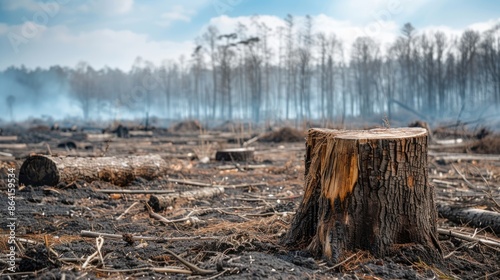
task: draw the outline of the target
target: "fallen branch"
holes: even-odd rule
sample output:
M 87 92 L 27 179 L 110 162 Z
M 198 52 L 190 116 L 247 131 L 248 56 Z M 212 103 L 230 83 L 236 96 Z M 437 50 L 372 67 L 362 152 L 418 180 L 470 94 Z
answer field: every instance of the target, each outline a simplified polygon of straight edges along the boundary
M 18 140 L 18 136 L 14 135 L 13 136 L 9 136 L 5 135 L 6 136 L 0 136 L 0 142 L 16 142 Z
M 240 168 L 242 168 L 246 170 L 253 169 L 262 169 L 266 168 L 273 167 L 273 166 L 265 164 L 258 165 L 254 165 L 248 164 L 250 165 L 240 165 Z M 215 167 L 220 170 L 226 170 L 233 169 L 236 167 L 233 165 L 223 165 Z
M 173 252 L 168 249 L 164 248 L 165 252 L 172 255 L 173 256 L 182 263 L 190 269 L 195 273 L 199 275 L 204 275 L 213 274 L 217 272 L 218 271 L 212 270 L 208 270 L 200 268 L 193 264 L 187 261 Z
M 135 202 L 123 212 L 120 216 L 115 219 L 118 220 L 119 220 L 123 218 L 132 208 L 138 204 L 140 203 L 136 201 L 137 202 Z
M 192 274 L 192 271 L 188 270 L 170 267 L 143 267 L 143 268 L 121 269 L 95 269 L 100 272 L 113 273 L 126 273 L 143 272 L 151 271 L 161 273 L 171 273 L 184 274 L 188 274 L 188 275 Z
M 127 190 L 121 189 L 122 190 L 107 189 L 96 189 L 95 192 L 105 193 L 114 194 L 166 194 L 173 193 L 176 191 L 172 190 Z
M 103 233 L 90 231 L 82 230 L 80 234 L 83 237 L 90 237 L 95 238 L 101 236 L 105 238 L 114 239 L 119 239 L 124 240 L 126 237 L 134 241 L 138 241 L 145 240 L 143 241 L 165 242 L 185 241 L 200 240 L 219 240 L 221 237 L 213 236 L 201 236 L 179 237 L 164 237 L 144 236 L 126 235 Z
M 341 262 L 331 267 L 327 268 L 324 272 L 327 272 L 332 270 L 344 264 L 356 256 L 357 256 L 357 253 L 356 253 L 352 255 L 347 258 Z
M 211 187 L 215 186 L 214 184 L 210 184 L 206 183 L 192 181 L 186 180 L 174 179 L 168 178 L 167 181 L 173 183 L 184 185 L 198 186 L 203 187 Z
M 147 202 L 146 204 L 145 204 L 150 216 L 158 220 L 164 224 L 166 225 L 174 223 L 183 222 L 189 221 L 191 224 L 195 224 L 201 222 L 199 221 L 201 220 L 194 216 L 190 216 L 183 218 L 174 220 L 170 220 L 164 217 L 159 214 L 155 213 L 151 207 Z
M 453 169 L 459 174 L 469 187 L 473 188 L 477 187 L 469 181 L 468 180 L 462 172 L 453 164 L 452 165 Z
M 160 211 L 166 208 L 174 205 L 180 198 L 188 200 L 191 199 L 197 199 L 202 198 L 213 197 L 224 193 L 224 188 L 220 187 L 213 187 L 211 188 L 205 188 L 193 191 L 186 191 L 179 193 L 164 195 L 151 195 L 148 204 L 156 211 Z
M 173 183 L 184 185 L 196 186 L 203 187 L 207 187 L 226 188 L 230 188 L 232 189 L 249 187 L 268 186 L 268 183 L 264 182 L 247 183 L 228 185 L 219 185 L 200 182 L 187 180 L 175 179 L 170 178 L 166 181 Z M 233 165 L 231 165 L 231 168 L 237 168 Z M 246 166 L 243 168 L 247 168 Z
M 261 138 L 267 134 L 264 133 L 259 135 L 258 135 L 244 142 L 243 143 L 243 147 L 246 147 L 257 141 Z
M 472 160 L 479 161 L 499 161 L 500 159 L 500 155 L 495 155 L 485 154 L 483 155 L 479 154 L 475 154 L 453 153 L 437 153 L 430 151 L 429 156 L 434 158 L 437 161 L 451 162 L 456 161 L 474 161 Z
M 448 229 L 438 228 L 437 230 L 439 234 L 453 237 L 461 239 L 466 241 L 477 242 L 488 245 L 500 248 L 500 241 L 495 241 L 491 240 L 467 235 L 456 232 L 453 231 Z

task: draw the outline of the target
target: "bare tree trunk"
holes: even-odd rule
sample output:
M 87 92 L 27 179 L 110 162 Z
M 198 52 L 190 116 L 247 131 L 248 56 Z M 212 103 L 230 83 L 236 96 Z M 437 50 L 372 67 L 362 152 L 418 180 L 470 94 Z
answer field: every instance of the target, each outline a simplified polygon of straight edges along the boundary
M 304 196 L 284 241 L 288 246 L 307 250 L 317 256 L 336 261 L 343 259 L 348 251 L 358 250 L 367 250 L 379 258 L 395 252 L 397 245 L 414 243 L 426 249 L 421 259 L 427 262 L 439 262 L 441 258 L 441 250 L 437 240 L 436 215 L 433 188 L 427 183 L 427 133 L 425 129 L 417 128 L 405 128 L 401 129 L 375 129 L 364 131 L 347 131 L 320 129 L 310 129 L 306 146 L 305 176 L 306 180 Z

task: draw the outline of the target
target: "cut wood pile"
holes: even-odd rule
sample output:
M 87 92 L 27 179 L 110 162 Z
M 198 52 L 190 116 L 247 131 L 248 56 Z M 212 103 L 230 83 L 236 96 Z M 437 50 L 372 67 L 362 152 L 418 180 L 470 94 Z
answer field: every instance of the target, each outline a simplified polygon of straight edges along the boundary
M 90 141 L 87 135 L 107 135 L 103 133 L 53 130 L 39 127 L 29 130 L 4 128 L 4 135 L 11 137 L 0 144 L 23 144 L 22 148 L 0 147 L 0 205 L 7 205 L 9 168 L 13 168 L 18 179 L 15 198 L 16 236 L 15 276 L 7 276 L 10 231 L 5 222 L 0 228 L 0 274 L 2 278 L 81 279 L 150 279 L 154 278 L 249 279 L 492 279 L 500 277 L 500 240 L 498 231 L 500 207 L 500 154 L 476 154 L 469 141 L 476 143 L 492 137 L 492 133 L 480 139 L 464 134 L 441 137 L 444 133 L 434 133 L 434 138 L 427 143 L 429 148 L 427 160 L 428 185 L 433 188 L 437 214 L 436 237 L 441 249 L 442 261 L 433 263 L 427 257 L 425 243 L 405 244 L 410 236 L 401 231 L 391 248 L 392 254 L 379 255 L 369 247 L 347 247 L 336 259 L 310 253 L 325 244 L 348 242 L 338 229 L 357 216 L 333 198 L 333 208 L 326 207 L 331 201 L 321 201 L 322 213 L 315 217 L 314 210 L 309 218 L 317 232 L 333 234 L 317 234 L 316 245 L 304 242 L 295 249 L 286 246 L 285 242 L 304 197 L 322 197 L 321 183 L 309 193 L 304 183 L 312 182 L 314 171 L 309 165 L 316 154 L 320 155 L 329 149 L 328 144 L 316 151 L 305 146 L 307 134 L 287 128 L 269 137 L 271 142 L 262 142 L 261 138 L 273 134 L 256 130 L 202 131 L 175 132 L 157 129 L 142 135 L 119 137 L 116 132 L 106 131 L 112 138 L 97 137 Z M 369 157 L 379 155 L 376 148 L 373 141 L 357 154 L 365 160 L 363 172 L 359 173 L 364 191 L 372 191 L 383 182 Z M 411 161 L 393 147 L 386 156 L 389 163 L 400 166 L 397 172 L 425 166 L 419 165 L 404 167 Z M 252 157 L 244 161 L 230 160 L 216 161 L 216 151 L 240 151 L 253 150 Z M 426 189 L 418 179 L 405 176 L 402 180 L 416 192 L 422 191 L 423 196 L 411 196 L 410 191 L 401 195 L 400 199 L 423 200 Z M 370 205 L 363 214 L 368 216 L 377 213 L 377 199 L 384 199 L 380 192 L 374 196 L 363 198 Z M 353 167 L 347 161 L 333 162 L 334 158 L 323 155 L 324 162 L 315 162 L 321 166 Z M 377 227 L 377 221 L 367 219 L 360 224 L 369 226 L 371 234 L 383 229 Z M 354 241 L 369 245 L 369 237 L 354 234 Z M 458 148 L 454 142 L 438 142 L 461 138 L 466 145 Z M 325 197 L 332 197 L 336 189 L 332 182 L 331 194 L 324 188 Z M 348 216 L 336 215 L 332 210 L 345 209 Z M 317 178 L 328 179 L 318 166 Z M 348 191 L 343 201 L 353 201 Z

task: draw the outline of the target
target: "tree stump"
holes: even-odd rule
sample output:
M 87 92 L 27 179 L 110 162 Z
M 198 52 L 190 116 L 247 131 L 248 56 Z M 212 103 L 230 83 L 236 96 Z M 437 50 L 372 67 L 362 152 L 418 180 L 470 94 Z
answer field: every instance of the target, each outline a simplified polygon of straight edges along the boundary
M 290 247 L 309 250 L 313 255 L 335 262 L 346 257 L 347 252 L 358 250 L 367 250 L 377 257 L 383 257 L 395 250 L 403 244 L 418 244 L 419 248 L 423 247 L 426 261 L 439 262 L 443 256 L 437 239 L 436 214 L 433 188 L 428 184 L 427 163 L 427 131 L 421 128 L 401 128 L 399 129 L 376 129 L 360 131 L 349 131 L 318 129 L 309 130 L 306 146 L 305 171 L 305 187 L 304 196 L 284 241 Z
M 249 161 L 253 160 L 254 154 L 254 149 L 252 148 L 232 148 L 234 149 L 230 149 L 218 150 L 215 157 L 216 161 Z

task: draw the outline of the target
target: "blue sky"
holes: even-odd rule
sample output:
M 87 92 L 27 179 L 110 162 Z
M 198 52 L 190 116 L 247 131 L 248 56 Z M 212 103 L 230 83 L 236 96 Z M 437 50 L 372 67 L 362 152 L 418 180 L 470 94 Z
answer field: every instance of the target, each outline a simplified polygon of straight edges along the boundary
M 275 30 L 283 24 L 282 20 L 288 13 L 299 18 L 308 15 L 312 15 L 316 30 L 327 33 L 334 32 L 348 44 L 357 36 L 369 34 L 384 44 L 393 40 L 404 23 L 409 22 L 422 32 L 439 28 L 453 36 L 468 28 L 483 30 L 500 21 L 500 1 L 494 0 L 467 1 L 463 0 L 374 0 L 370 1 L 356 0 L 323 1 L 319 0 L 300 1 L 282 0 L 189 0 L 182 1 L 166 0 L 0 0 L 0 70 L 10 66 L 45 67 L 56 64 L 73 67 L 80 61 L 86 61 L 98 68 L 106 65 L 129 70 L 136 56 L 140 56 L 157 64 L 166 59 L 175 59 L 182 54 L 188 55 L 193 47 L 193 39 L 201 34 L 208 24 L 213 24 L 225 31 L 233 30 L 238 22 L 248 23 L 253 14 L 263 15 L 262 21 Z

